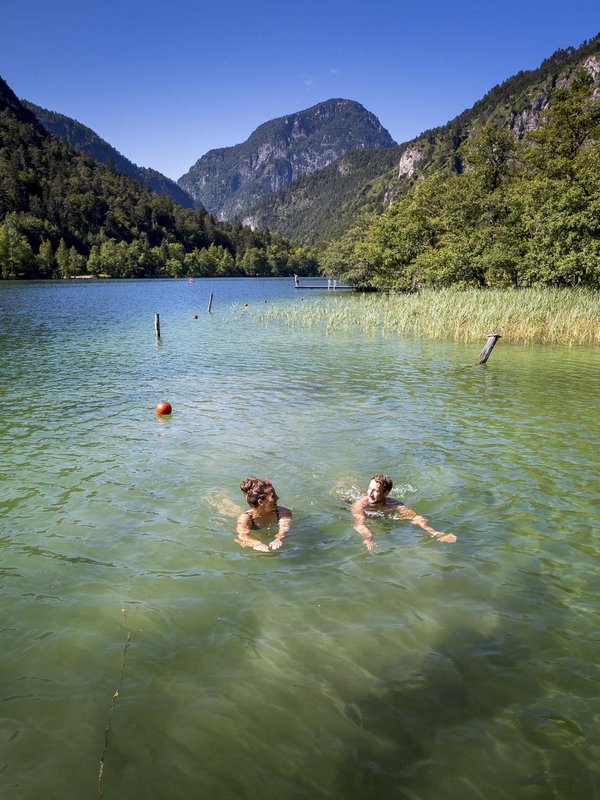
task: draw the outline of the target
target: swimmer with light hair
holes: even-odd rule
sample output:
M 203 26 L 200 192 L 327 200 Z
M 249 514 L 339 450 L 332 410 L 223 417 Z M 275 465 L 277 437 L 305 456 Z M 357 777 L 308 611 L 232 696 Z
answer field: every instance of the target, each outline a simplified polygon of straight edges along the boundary
M 251 509 L 238 515 L 236 530 L 237 534 L 236 542 L 243 547 L 249 547 L 262 552 L 269 552 L 280 548 L 284 538 L 291 528 L 292 516 L 290 509 L 277 505 L 278 497 L 272 484 L 266 480 L 251 476 L 240 483 L 240 488 Z M 276 524 L 278 528 L 277 533 L 268 546 L 253 535 L 253 531 L 271 527 Z
M 361 535 L 364 544 L 370 552 L 377 546 L 373 539 L 373 534 L 366 522 L 366 517 L 369 512 L 383 514 L 399 519 L 407 519 L 427 532 L 433 537 L 443 542 L 451 543 L 457 541 L 454 534 L 437 531 L 429 526 L 427 519 L 406 506 L 402 502 L 388 497 L 393 485 L 391 478 L 384 474 L 378 474 L 371 477 L 366 494 L 357 499 L 350 508 L 354 518 L 354 529 Z

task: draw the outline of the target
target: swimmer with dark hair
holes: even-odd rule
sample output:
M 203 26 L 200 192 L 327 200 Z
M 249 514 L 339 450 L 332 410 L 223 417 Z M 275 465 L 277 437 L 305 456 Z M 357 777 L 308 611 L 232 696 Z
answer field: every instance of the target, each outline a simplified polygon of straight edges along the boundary
M 370 512 L 388 515 L 398 519 L 407 519 L 421 528 L 440 541 L 450 543 L 455 542 L 457 537 L 453 534 L 437 531 L 428 525 L 428 520 L 403 504 L 399 501 L 388 497 L 393 485 L 391 478 L 383 474 L 378 474 L 371 477 L 366 494 L 357 499 L 350 508 L 354 518 L 354 529 L 362 536 L 364 545 L 372 552 L 376 546 L 372 532 L 366 523 L 366 517 Z
M 240 488 L 251 510 L 242 513 L 238 516 L 236 530 L 237 534 L 236 542 L 243 547 L 250 547 L 255 550 L 263 552 L 273 551 L 280 548 L 284 538 L 291 528 L 292 516 L 290 509 L 277 505 L 278 497 L 272 484 L 266 480 L 251 476 L 240 483 Z M 258 530 L 275 526 L 279 527 L 277 533 L 268 545 L 253 536 L 252 532 Z

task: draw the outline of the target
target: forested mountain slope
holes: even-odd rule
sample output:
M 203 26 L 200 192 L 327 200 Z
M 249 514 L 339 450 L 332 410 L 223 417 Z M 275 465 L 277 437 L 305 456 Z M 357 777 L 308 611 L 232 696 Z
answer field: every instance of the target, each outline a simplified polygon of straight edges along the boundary
M 510 128 L 492 120 L 473 131 L 456 152 L 461 171 L 448 172 L 441 169 L 417 181 L 404 194 L 398 194 L 382 213 L 363 217 L 328 245 L 321 261 L 326 272 L 362 288 L 413 291 L 425 286 L 446 287 L 522 287 L 600 288 L 600 61 L 593 55 L 565 82 L 554 87 L 536 125 L 517 137 Z M 595 326 L 592 303 L 582 318 L 590 331 Z
M 184 209 L 168 197 L 155 195 L 109 165 L 101 164 L 78 152 L 46 131 L 29 109 L 24 107 L 7 84 L 0 77 L 0 278 L 68 277 L 81 274 L 132 277 L 199 275 L 314 273 L 316 266 L 309 254 L 273 235 L 254 232 L 238 224 L 218 223 L 203 209 Z
M 99 136 L 91 129 L 71 118 L 22 100 L 22 104 L 33 113 L 42 126 L 50 133 L 67 143 L 76 150 L 103 164 L 112 164 L 117 171 L 136 180 L 145 188 L 149 189 L 156 194 L 168 196 L 184 208 L 192 208 L 194 204 L 192 198 L 173 181 L 152 168 L 140 167 L 125 157 L 111 145 Z
M 370 152 L 350 152 L 317 173 L 305 176 L 271 198 L 258 204 L 240 217 L 246 223 L 260 229 L 271 229 L 301 242 L 313 244 L 337 238 L 348 229 L 365 213 L 382 211 L 392 199 L 403 194 L 420 179 L 438 172 L 445 175 L 458 174 L 464 169 L 459 150 L 462 143 L 490 122 L 500 125 L 518 138 L 526 131 L 536 128 L 553 89 L 566 83 L 579 67 L 584 67 L 592 76 L 600 74 L 600 34 L 577 48 L 560 50 L 544 61 L 538 69 L 520 72 L 492 89 L 471 108 L 464 111 L 445 125 L 425 132 L 414 139 L 389 150 Z

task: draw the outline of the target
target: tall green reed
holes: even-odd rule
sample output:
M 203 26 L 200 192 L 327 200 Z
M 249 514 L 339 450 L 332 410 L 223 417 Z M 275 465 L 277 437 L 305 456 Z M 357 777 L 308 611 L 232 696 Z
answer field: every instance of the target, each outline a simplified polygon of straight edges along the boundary
M 328 294 L 324 297 L 306 302 L 295 301 L 270 307 L 259 314 L 263 319 L 295 326 L 321 326 L 328 330 L 355 328 L 368 335 L 385 334 L 406 334 L 436 339 L 451 339 L 468 342 L 478 340 L 492 332 L 500 333 L 505 341 L 525 343 L 600 344 L 600 292 L 578 289 L 459 290 L 450 288 L 440 290 L 426 289 L 414 294 Z

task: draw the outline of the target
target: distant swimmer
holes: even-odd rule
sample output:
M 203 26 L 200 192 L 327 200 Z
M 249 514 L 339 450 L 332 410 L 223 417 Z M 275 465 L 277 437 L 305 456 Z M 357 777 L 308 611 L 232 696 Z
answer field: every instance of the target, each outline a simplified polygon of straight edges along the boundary
M 354 529 L 360 534 L 367 549 L 371 552 L 376 546 L 372 532 L 366 523 L 366 517 L 369 513 L 389 515 L 397 519 L 407 519 L 429 533 L 433 537 L 443 542 L 456 542 L 456 535 L 437 531 L 430 527 L 426 518 L 419 515 L 399 501 L 388 497 L 393 485 L 392 481 L 389 476 L 382 474 L 376 474 L 370 480 L 366 495 L 361 496 L 352 504 L 351 509 L 354 519 Z
M 242 513 L 238 516 L 236 529 L 237 535 L 236 542 L 243 547 L 250 547 L 258 551 L 267 552 L 275 550 L 281 547 L 282 541 L 291 528 L 292 516 L 290 509 L 277 505 L 278 497 L 272 484 L 266 480 L 251 476 L 240 483 L 240 488 L 251 510 Z M 276 524 L 279 531 L 268 545 L 253 536 L 252 531 L 271 527 Z

